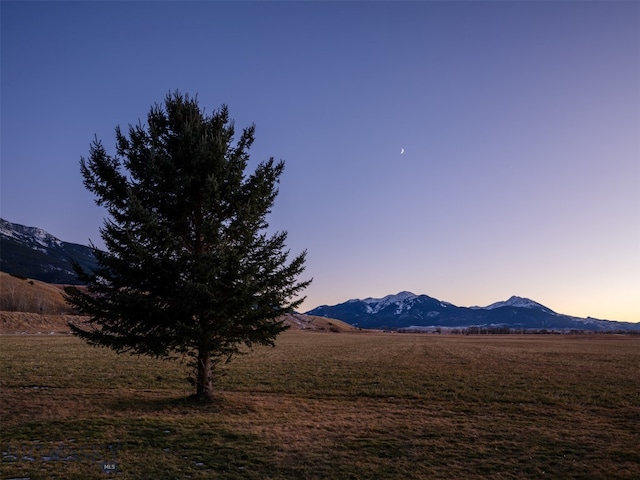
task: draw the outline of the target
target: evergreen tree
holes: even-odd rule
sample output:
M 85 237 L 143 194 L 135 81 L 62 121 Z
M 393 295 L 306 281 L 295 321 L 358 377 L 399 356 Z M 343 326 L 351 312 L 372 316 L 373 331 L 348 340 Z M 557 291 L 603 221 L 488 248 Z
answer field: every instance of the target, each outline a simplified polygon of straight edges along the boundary
M 85 187 L 95 194 L 97 204 L 105 207 L 109 215 L 100 231 L 107 251 L 94 250 L 100 266 L 89 273 L 76 265 L 77 274 L 89 287 L 84 291 L 74 287 L 66 288 L 66 301 L 90 319 L 82 326 L 71 325 L 73 333 L 93 345 L 110 347 L 116 351 L 166 358 L 187 355 L 195 370 L 196 398 L 210 402 L 213 397 L 213 374 L 220 365 L 254 345 L 274 345 L 275 337 L 287 328 L 280 317 L 296 308 L 304 299 L 293 300 L 311 281 L 297 281 L 304 268 L 306 250 L 291 260 L 285 245 L 286 231 L 268 235 L 266 217 L 273 205 L 284 163 L 273 159 L 260 163 L 250 175 L 245 174 L 255 130 L 255 125 L 245 128 L 234 146 L 234 127 L 225 105 L 209 116 L 200 109 L 197 100 L 176 91 L 165 98 L 164 105 L 155 105 L 149 112 L 146 125 L 129 126 L 128 136 L 116 127 L 116 156 L 108 155 L 97 137 L 91 145 L 89 158 L 80 161 Z

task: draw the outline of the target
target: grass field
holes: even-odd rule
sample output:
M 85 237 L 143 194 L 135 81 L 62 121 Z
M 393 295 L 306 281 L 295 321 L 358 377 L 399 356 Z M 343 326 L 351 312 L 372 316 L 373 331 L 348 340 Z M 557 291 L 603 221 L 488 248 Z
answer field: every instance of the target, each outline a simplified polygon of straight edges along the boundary
M 275 349 L 261 348 L 232 362 L 219 382 L 218 401 L 210 406 L 197 406 L 185 401 L 192 388 L 184 381 L 187 371 L 181 363 L 126 356 L 87 346 L 68 336 L 0 336 L 1 478 L 162 479 L 184 478 L 265 479 L 640 479 L 640 338 L 624 336 L 458 336 L 287 332 L 279 338 Z M 117 471 L 106 474 L 102 469 L 114 466 Z

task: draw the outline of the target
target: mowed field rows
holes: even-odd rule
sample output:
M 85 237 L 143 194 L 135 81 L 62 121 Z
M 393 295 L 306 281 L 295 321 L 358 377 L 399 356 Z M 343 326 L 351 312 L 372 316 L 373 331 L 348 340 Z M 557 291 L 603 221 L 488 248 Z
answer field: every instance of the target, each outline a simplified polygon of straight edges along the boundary
M 218 381 L 217 401 L 210 406 L 195 405 L 185 400 L 192 388 L 185 380 L 189 372 L 185 364 L 123 355 L 91 347 L 70 336 L 0 336 L 1 478 L 91 478 L 171 479 L 175 478 L 274 479 L 640 479 L 640 337 L 604 335 L 576 336 L 448 336 L 370 333 L 338 334 L 291 331 L 279 337 L 276 348 L 261 348 L 230 363 Z

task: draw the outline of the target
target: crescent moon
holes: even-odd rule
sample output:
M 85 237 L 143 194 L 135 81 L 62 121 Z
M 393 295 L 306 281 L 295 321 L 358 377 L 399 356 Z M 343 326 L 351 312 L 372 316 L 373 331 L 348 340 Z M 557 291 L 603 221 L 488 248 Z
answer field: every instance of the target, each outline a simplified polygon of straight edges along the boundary
M 403 154 L 404 152 L 404 148 L 401 148 L 401 150 L 400 154 Z

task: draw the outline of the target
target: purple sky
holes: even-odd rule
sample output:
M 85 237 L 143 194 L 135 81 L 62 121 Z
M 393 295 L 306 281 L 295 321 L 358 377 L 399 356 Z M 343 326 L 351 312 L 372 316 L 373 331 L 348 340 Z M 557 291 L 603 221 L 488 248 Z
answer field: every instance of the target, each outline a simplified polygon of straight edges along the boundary
M 561 313 L 640 322 L 640 2 L 73 2 L 1 2 L 1 216 L 12 222 L 41 227 L 64 241 L 101 244 L 98 231 L 104 215 L 83 186 L 78 164 L 95 135 L 113 152 L 115 126 L 143 121 L 151 105 L 162 100 L 171 89 L 197 95 L 208 112 L 226 102 L 238 128 L 257 123 L 256 140 L 251 154 L 254 164 L 271 156 L 284 159 L 287 165 L 271 222 L 274 228 L 288 230 L 292 254 L 308 248 L 307 277 L 315 277 L 302 310 L 359 297 L 379 297 L 406 289 L 464 306 L 485 305 L 516 295 L 529 297 Z

